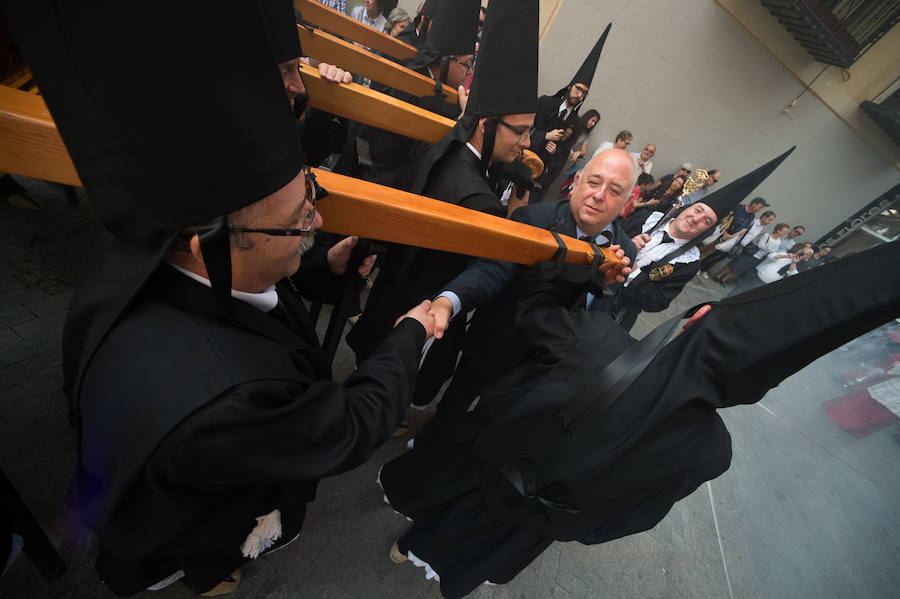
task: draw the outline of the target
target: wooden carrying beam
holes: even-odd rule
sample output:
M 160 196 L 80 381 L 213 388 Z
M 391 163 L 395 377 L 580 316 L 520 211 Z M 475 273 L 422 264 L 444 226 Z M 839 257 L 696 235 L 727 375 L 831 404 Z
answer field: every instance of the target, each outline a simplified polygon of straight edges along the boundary
M 330 63 L 378 82 L 386 86 L 420 97 L 434 95 L 434 83 L 432 79 L 358 46 L 317 29 L 310 29 L 298 24 L 298 32 L 304 54 L 324 62 Z M 454 104 L 458 103 L 458 92 L 447 85 L 442 85 L 442 90 L 446 97 L 446 101 Z
M 401 60 L 415 57 L 417 52 L 416 48 L 353 19 L 347 15 L 325 6 L 314 0 L 294 0 L 294 7 L 301 12 L 303 20 L 350 40 L 357 42 L 384 54 Z M 307 51 L 304 45 L 304 52 Z
M 559 247 L 555 239 L 548 231 L 413 194 L 317 169 L 316 174 L 320 183 L 330 194 L 317 205 L 326 222 L 322 230 L 435 249 L 526 264 L 550 259 Z M 81 185 L 73 164 L 46 106 L 41 98 L 12 88 L 0 87 L 0 171 L 72 185 Z M 594 255 L 590 244 L 571 238 L 563 237 L 568 250 L 565 261 L 578 264 L 590 264 Z M 611 281 L 623 264 L 604 249 L 607 258 L 601 268 L 606 271 L 606 281 Z
M 301 65 L 301 75 L 309 95 L 309 106 L 402 135 L 430 143 L 435 143 L 444 137 L 456 122 L 393 97 L 356 84 L 336 84 L 325 81 L 316 69 L 307 65 Z

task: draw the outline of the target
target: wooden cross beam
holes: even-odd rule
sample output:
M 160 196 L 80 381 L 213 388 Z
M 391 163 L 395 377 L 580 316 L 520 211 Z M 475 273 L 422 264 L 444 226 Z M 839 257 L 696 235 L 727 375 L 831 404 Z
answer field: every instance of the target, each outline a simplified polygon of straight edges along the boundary
M 435 143 L 444 137 L 455 124 L 455 121 L 390 96 L 356 84 L 335 84 L 322 79 L 317 69 L 301 64 L 301 75 L 309 95 L 308 105 L 346 118 L 429 143 Z
M 326 231 L 453 252 L 526 264 L 551 259 L 559 247 L 553 235 L 548 231 L 391 188 L 325 171 L 315 170 L 318 180 L 330 193 L 317 205 L 325 222 L 322 229 Z M 14 89 L 0 86 L 0 171 L 71 185 L 81 185 L 78 175 L 42 98 Z M 589 243 L 563 236 L 567 251 L 566 262 L 589 265 L 595 255 Z M 606 258 L 602 266 L 608 282 L 612 281 L 624 264 L 604 249 Z
M 347 15 L 325 6 L 314 0 L 294 0 L 294 7 L 301 12 L 303 20 L 350 40 L 357 42 L 384 54 L 401 60 L 415 57 L 417 53 L 416 48 L 353 19 Z
M 321 61 L 327 62 L 361 75 L 387 86 L 420 97 L 434 95 L 434 83 L 432 79 L 358 46 L 317 29 L 310 29 L 298 24 L 298 32 L 304 54 Z M 458 103 L 458 91 L 446 85 L 442 85 L 442 91 L 446 97 L 446 101 L 454 104 Z

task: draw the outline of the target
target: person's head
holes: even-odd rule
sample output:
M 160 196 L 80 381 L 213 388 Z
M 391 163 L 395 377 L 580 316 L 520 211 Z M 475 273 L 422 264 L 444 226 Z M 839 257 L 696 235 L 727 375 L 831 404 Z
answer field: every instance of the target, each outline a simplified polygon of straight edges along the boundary
M 302 254 L 313 246 L 315 232 L 322 224 L 322 218 L 315 209 L 314 186 L 303 170 L 282 188 L 250 205 L 228 214 L 227 218 L 231 233 L 232 289 L 253 293 L 263 291 L 285 277 L 295 273 L 299 267 Z M 207 276 L 198 236 L 194 227 L 183 230 L 178 242 L 168 255 L 169 261 L 203 276 Z M 256 229 L 279 230 L 294 230 L 298 234 L 282 235 L 252 231 Z
M 832 249 L 832 248 L 828 246 L 824 246 L 822 247 L 821 247 L 818 253 L 818 257 L 824 257 L 831 253 Z
M 797 237 L 801 235 L 805 232 L 805 226 L 798 225 L 791 228 L 790 232 L 788 234 L 788 238 L 793 238 Z
M 374 18 L 381 13 L 382 9 L 382 0 L 365 0 L 364 5 L 367 12 L 370 18 Z
M 655 180 L 651 174 L 642 172 L 637 177 L 636 186 L 642 191 L 646 190 L 653 186 Z
M 713 209 L 708 205 L 702 202 L 695 202 L 682 210 L 669 224 L 669 234 L 674 238 L 690 240 L 714 226 L 718 219 Z
M 753 214 L 757 213 L 761 211 L 765 208 L 769 206 L 768 202 L 764 198 L 758 197 L 752 200 L 746 207 L 746 212 Z
M 585 234 L 595 235 L 602 231 L 621 212 L 629 193 L 633 189 L 636 178 L 634 170 L 634 163 L 630 155 L 622 150 L 611 149 L 599 153 L 575 176 L 574 185 L 570 198 L 570 208 L 576 224 Z
M 467 55 L 451 56 L 446 58 L 446 70 L 443 72 L 444 66 L 443 61 L 439 61 L 431 65 L 435 73 L 441 72 L 442 82 L 454 89 L 458 88 L 464 82 L 466 77 L 474 68 L 475 60 L 474 55 Z
M 675 174 L 676 176 L 681 175 L 688 176 L 693 169 L 693 165 L 689 162 L 685 162 L 678 168 Z
M 633 138 L 633 134 L 627 130 L 621 130 L 617 135 L 614 141 L 613 148 L 623 150 L 629 146 Z
M 803 245 L 799 252 L 800 261 L 807 260 L 812 257 L 814 253 L 812 247 L 808 244 Z
M 530 146 L 530 135 L 533 128 L 535 113 L 506 115 L 499 117 L 479 118 L 469 142 L 483 154 L 482 162 L 485 166 L 496 163 L 508 163 L 514 161 L 522 151 Z
M 707 171 L 708 177 L 705 182 L 705 186 L 707 187 L 715 185 L 719 180 L 721 176 L 719 170 L 715 169 L 711 169 Z
M 655 154 L 656 150 L 656 146 L 653 144 L 647 144 L 642 148 L 640 155 L 641 159 L 645 161 L 650 160 Z
M 395 37 L 409 25 L 410 21 L 409 15 L 403 8 L 393 8 L 387 16 L 384 31 L 392 37 Z
M 479 13 L 479 20 L 477 28 L 479 33 L 481 33 L 483 29 L 485 21 L 486 15 L 486 7 L 482 6 Z
M 666 193 L 671 194 L 669 195 L 679 193 L 682 189 L 686 180 L 686 175 L 677 175 L 671 180 L 667 189 L 666 188 Z
M 582 83 L 575 83 L 570 87 L 566 96 L 566 104 L 571 108 L 576 106 L 582 102 L 586 96 L 589 90 L 589 85 Z
M 579 124 L 582 131 L 590 132 L 600 120 L 600 113 L 595 109 L 590 109 L 581 116 Z
M 772 235 L 777 238 L 785 236 L 790 228 L 789 224 L 785 223 L 777 223 L 774 228 Z
M 764 226 L 770 224 L 775 220 L 776 214 L 772 211 L 764 211 L 760 217 L 760 223 Z

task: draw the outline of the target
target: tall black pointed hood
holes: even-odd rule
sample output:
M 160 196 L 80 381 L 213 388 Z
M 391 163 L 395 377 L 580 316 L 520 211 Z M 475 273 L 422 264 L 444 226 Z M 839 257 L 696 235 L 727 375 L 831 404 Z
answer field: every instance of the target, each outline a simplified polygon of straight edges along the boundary
M 697 201 L 710 206 L 716 214 L 719 222 L 733 210 L 745 199 L 793 152 L 797 146 L 793 146 L 787 151 L 718 190 Z M 678 250 L 656 262 L 660 264 L 671 259 L 676 253 L 680 254 L 697 245 L 706 237 L 702 231 Z M 681 210 L 675 208 L 662 218 L 647 232 L 652 234 L 672 220 Z
M 529 114 L 537 111 L 537 87 L 539 2 L 535 0 L 492 0 L 487 16 L 465 114 L 444 138 L 429 148 L 409 169 L 402 185 L 407 190 L 418 194 L 424 189 L 434 165 L 454 143 L 466 143 L 470 138 L 480 117 L 492 117 L 510 114 Z
M 556 95 L 562 99 L 568 94 L 568 90 L 577 83 L 590 87 L 593 80 L 600 56 L 606 40 L 611 29 L 611 23 L 609 23 L 578 70 L 572 78 L 568 86 L 560 90 Z
M 493 0 L 486 17 L 478 58 L 465 114 L 483 117 L 537 112 L 537 83 L 539 4 L 537 0 Z
M 711 207 L 720 221 L 753 192 L 797 147 L 793 146 L 787 151 L 720 189 L 704 197 L 699 201 Z
M 441 0 L 432 7 L 432 20 L 427 39 L 421 44 L 416 57 L 406 64 L 409 68 L 416 69 L 423 68 L 439 60 L 443 57 L 469 55 L 474 54 L 480 5 L 480 0 Z
M 289 28 L 297 36 L 290 0 L 240 3 L 219 11 L 191 3 L 183 4 L 176 15 L 154 3 L 136 13 L 129 4 L 113 1 L 60 3 L 49 0 L 10 0 L 4 6 L 12 31 L 31 68 L 96 213 L 106 230 L 75 294 L 66 325 L 64 344 L 66 385 L 72 398 L 83 371 L 102 339 L 161 262 L 179 230 L 227 214 L 275 192 L 296 177 L 304 166 L 296 126 L 276 61 L 285 58 Z M 220 221 L 218 242 L 225 256 L 205 256 L 214 288 L 227 276 L 223 294 L 228 298 L 230 277 L 227 229 Z M 208 64 L 214 49 L 216 68 L 200 68 Z

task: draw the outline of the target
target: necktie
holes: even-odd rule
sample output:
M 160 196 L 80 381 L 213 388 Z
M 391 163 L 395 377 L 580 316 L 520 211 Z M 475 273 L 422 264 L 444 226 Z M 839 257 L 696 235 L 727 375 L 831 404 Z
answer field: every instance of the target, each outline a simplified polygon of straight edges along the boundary
M 566 116 L 567 112 L 567 109 L 563 108 L 564 109 L 561 109 L 558 115 L 558 117 L 560 120 L 564 120 Z
M 663 231 L 662 236 L 662 242 L 661 240 L 660 244 L 670 243 L 673 243 L 674 241 L 669 235 L 667 232 Z

